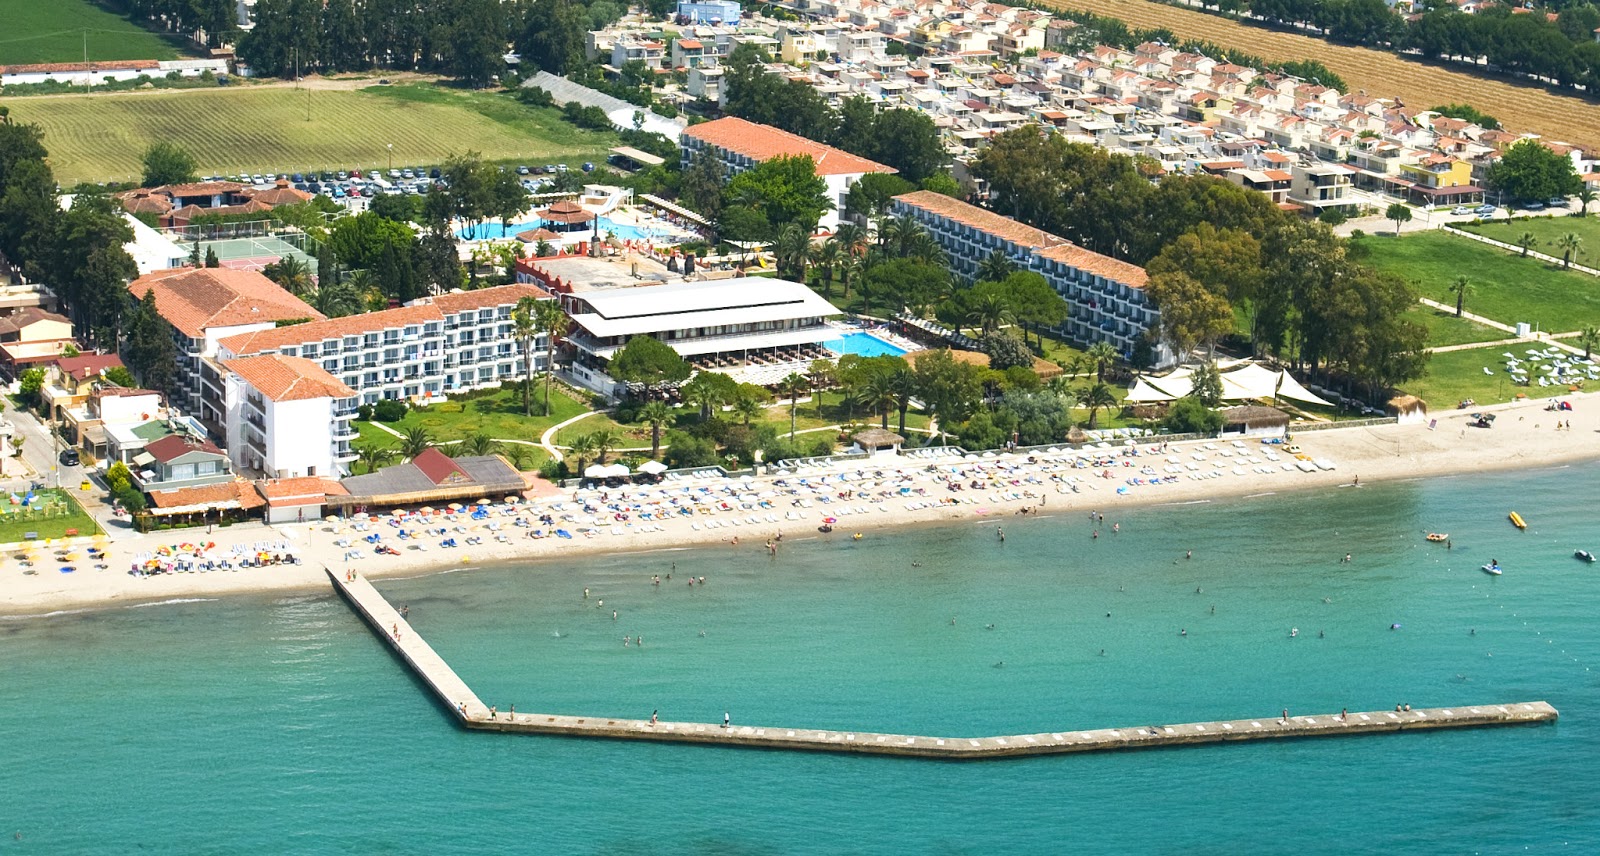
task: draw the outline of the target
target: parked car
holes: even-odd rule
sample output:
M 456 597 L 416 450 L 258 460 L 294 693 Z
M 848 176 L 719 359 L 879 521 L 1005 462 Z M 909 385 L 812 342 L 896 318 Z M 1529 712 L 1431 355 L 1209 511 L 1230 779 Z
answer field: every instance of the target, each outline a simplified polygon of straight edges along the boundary
M 440 168 L 434 166 L 429 172 L 429 177 L 433 179 L 440 179 L 442 174 Z
M 1568 206 L 1568 200 L 1564 197 L 1556 196 L 1548 199 L 1546 203 L 1549 207 L 1556 208 L 1564 208 Z
M 415 173 L 410 169 L 404 169 L 401 174 L 401 177 L 404 179 L 411 180 L 415 178 Z
M 1525 202 L 1520 206 L 1522 210 L 1533 211 L 1537 211 L 1544 210 L 1545 206 L 1544 203 L 1535 200 Z
M 531 173 L 529 169 L 526 165 L 519 165 L 516 169 L 517 174 L 525 176 Z
M 581 167 L 582 171 L 587 172 L 585 173 L 594 171 L 595 167 L 594 163 L 590 162 L 584 162 Z
M 1463 205 L 1454 207 L 1450 212 L 1453 215 L 1461 216 L 1466 215 L 1470 215 L 1475 211 L 1472 207 Z
M 80 458 L 78 450 L 70 448 L 64 450 L 60 453 L 59 460 L 62 465 L 67 466 L 78 466 L 80 463 Z
M 1480 205 L 1473 209 L 1473 213 L 1482 216 L 1491 216 L 1496 213 L 1497 209 L 1495 205 L 1485 203 Z

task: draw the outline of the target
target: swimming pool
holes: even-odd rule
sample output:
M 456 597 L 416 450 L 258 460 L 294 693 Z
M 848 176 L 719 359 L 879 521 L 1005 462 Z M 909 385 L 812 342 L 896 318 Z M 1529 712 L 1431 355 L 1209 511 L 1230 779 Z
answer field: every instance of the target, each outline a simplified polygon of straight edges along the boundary
M 825 342 L 824 346 L 839 355 L 852 354 L 866 357 L 881 356 L 902 356 L 908 351 L 876 336 L 863 332 L 852 332 L 839 339 Z
M 538 228 L 542 223 L 535 220 L 526 223 L 512 224 L 508 229 L 498 222 L 480 224 L 476 229 L 469 227 L 458 230 L 457 236 L 464 240 L 500 240 L 513 237 L 521 232 Z M 615 222 L 603 216 L 597 219 L 600 234 L 611 233 L 620 240 L 664 240 L 672 234 L 664 229 L 654 229 Z M 575 234 L 581 240 L 588 240 L 592 234 L 586 230 Z

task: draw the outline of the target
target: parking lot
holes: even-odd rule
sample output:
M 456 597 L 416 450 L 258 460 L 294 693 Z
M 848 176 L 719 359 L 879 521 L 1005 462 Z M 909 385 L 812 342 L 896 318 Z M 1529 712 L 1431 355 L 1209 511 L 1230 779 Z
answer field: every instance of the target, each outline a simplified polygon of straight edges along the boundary
M 384 195 L 425 195 L 433 186 L 448 187 L 448 181 L 443 177 L 441 168 L 416 166 L 366 170 L 359 169 L 269 174 L 243 172 L 234 174 L 208 176 L 203 180 L 236 182 L 266 189 L 282 179 L 295 189 L 359 207 L 361 201 Z M 519 176 L 521 185 L 530 192 L 542 192 L 553 182 L 555 176 L 575 170 L 587 173 L 595 170 L 595 164 L 586 162 L 578 166 L 563 164 L 500 166 L 501 171 L 511 171 Z

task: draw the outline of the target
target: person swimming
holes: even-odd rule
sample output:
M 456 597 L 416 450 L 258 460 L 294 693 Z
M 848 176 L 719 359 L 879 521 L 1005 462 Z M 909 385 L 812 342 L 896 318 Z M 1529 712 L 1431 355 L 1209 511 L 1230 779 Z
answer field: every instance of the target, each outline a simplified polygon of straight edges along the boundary
M 1298 628 L 1291 628 L 1290 634 L 1289 634 L 1291 638 L 1296 638 L 1298 635 Z

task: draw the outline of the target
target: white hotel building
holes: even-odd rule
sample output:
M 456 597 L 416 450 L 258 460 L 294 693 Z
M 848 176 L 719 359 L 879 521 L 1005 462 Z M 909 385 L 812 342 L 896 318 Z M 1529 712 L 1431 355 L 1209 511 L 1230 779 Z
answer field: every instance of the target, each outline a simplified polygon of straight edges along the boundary
M 1068 302 L 1069 317 L 1057 330 L 1061 335 L 1078 343 L 1110 342 L 1126 358 L 1147 332 L 1160 324 L 1159 311 L 1147 301 L 1143 288 L 1148 279 L 1144 268 L 1084 249 L 1067 240 L 987 210 L 938 193 L 919 191 L 893 198 L 891 214 L 913 216 L 946 252 L 953 275 L 968 281 L 974 278 L 981 263 L 997 249 L 1005 253 L 1018 268 L 1038 272 Z M 1173 358 L 1166 345 L 1155 345 L 1156 365 L 1170 364 Z
M 238 471 L 256 473 L 269 478 L 336 477 L 349 473 L 349 464 L 357 457 L 350 443 L 358 435 L 351 423 L 357 408 L 357 392 L 308 359 L 268 354 L 226 361 L 220 376 L 226 431 L 225 445 L 230 459 Z
M 277 354 L 310 360 L 358 394 L 360 403 L 371 404 L 383 399 L 433 399 L 523 378 L 525 367 L 521 347 L 513 336 L 512 312 L 522 298 L 548 299 L 551 295 L 534 285 L 514 284 L 424 298 L 406 306 L 340 318 L 268 329 L 225 338 L 218 343 L 217 359 L 222 362 L 259 354 Z M 543 334 L 533 341 L 534 372 L 543 371 L 546 349 Z M 213 366 L 205 380 L 208 398 L 220 398 L 219 371 Z

